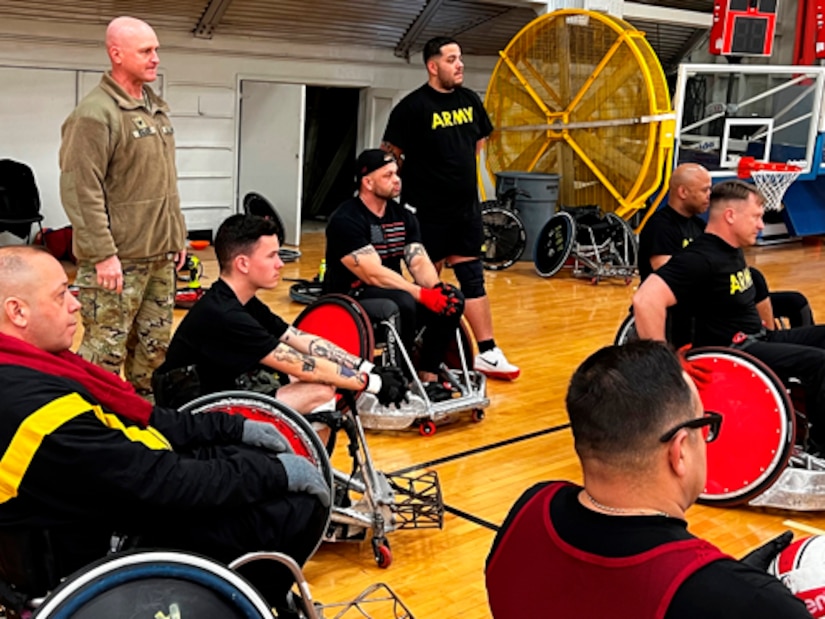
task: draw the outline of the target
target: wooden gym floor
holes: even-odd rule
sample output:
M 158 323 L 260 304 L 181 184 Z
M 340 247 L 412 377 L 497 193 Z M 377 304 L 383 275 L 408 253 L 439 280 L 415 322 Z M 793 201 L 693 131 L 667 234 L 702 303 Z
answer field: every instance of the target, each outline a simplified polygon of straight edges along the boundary
M 484 562 L 496 530 L 517 497 L 532 484 L 549 478 L 582 481 L 563 404 L 567 381 L 577 365 L 598 348 L 610 344 L 629 307 L 638 277 L 628 287 L 618 278 L 595 285 L 573 277 L 567 268 L 549 280 L 538 277 L 531 262 L 521 262 L 507 270 L 486 273 L 498 342 L 510 359 L 522 368 L 522 376 L 513 383 L 488 381 L 491 403 L 484 421 L 472 424 L 467 415 L 458 423 L 439 427 L 435 435 L 423 438 L 413 429 L 396 432 L 368 432 L 368 443 L 378 468 L 386 472 L 436 470 L 440 476 L 447 513 L 443 530 L 404 530 L 389 534 L 394 560 L 389 570 L 376 567 L 369 542 L 324 544 L 303 569 L 315 598 L 325 603 L 350 600 L 372 583 L 385 582 L 399 595 L 418 619 L 445 617 L 490 618 L 484 585 Z M 787 528 L 805 536 L 806 528 L 825 529 L 825 514 L 695 506 L 688 513 L 691 531 L 738 557 Z M 825 258 L 820 239 L 749 250 L 749 262 L 763 270 L 772 289 L 800 290 L 809 297 L 815 317 L 825 321 L 825 291 L 820 287 Z M 313 232 L 303 235 L 300 259 L 283 267 L 282 278 L 314 277 L 323 253 L 324 233 Z M 291 282 L 283 281 L 277 289 L 260 295 L 284 319 L 293 320 L 304 306 L 291 302 L 287 293 Z M 205 264 L 204 286 L 209 286 L 217 276 L 217 267 L 211 249 L 195 252 Z M 341 470 L 348 470 L 342 434 L 334 461 Z

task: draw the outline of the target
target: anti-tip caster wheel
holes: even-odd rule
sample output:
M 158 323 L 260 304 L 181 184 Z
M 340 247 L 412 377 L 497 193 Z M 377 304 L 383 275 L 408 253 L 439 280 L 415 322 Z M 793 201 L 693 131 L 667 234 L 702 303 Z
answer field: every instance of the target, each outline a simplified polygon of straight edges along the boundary
M 419 424 L 419 431 L 420 435 L 425 436 L 433 436 L 436 432 L 436 426 L 434 422 L 430 421 L 424 421 Z
M 376 563 L 380 568 L 385 569 L 392 565 L 393 557 L 389 542 L 385 539 L 373 539 L 372 543 L 374 556 Z
M 476 423 L 480 422 L 484 419 L 486 415 L 484 409 L 473 409 L 471 415 L 471 420 Z

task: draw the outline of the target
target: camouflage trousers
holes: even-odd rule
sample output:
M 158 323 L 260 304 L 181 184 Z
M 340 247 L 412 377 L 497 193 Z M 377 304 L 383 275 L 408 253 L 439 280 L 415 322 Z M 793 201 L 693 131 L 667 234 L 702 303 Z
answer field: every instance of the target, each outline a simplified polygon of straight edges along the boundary
M 79 263 L 75 282 L 78 286 L 84 335 L 78 354 L 86 360 L 119 374 L 122 368 L 126 379 L 134 386 L 138 394 L 153 402 L 151 383 L 153 371 L 163 363 L 171 336 L 176 282 L 174 266 L 170 260 L 146 261 L 122 260 L 124 285 L 121 295 L 98 286 L 94 264 L 87 262 Z

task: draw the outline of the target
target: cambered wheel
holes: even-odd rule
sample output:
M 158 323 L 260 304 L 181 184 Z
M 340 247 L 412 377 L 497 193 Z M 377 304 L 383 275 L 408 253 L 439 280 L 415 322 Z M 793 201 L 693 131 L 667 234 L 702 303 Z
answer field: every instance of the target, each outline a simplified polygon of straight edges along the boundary
M 502 270 L 511 266 L 522 257 L 526 244 L 526 230 L 522 221 L 513 211 L 502 207 L 495 201 L 487 201 L 482 204 L 482 220 L 484 239 L 482 262 L 485 269 L 492 270 Z
M 473 409 L 471 415 L 471 420 L 476 423 L 480 422 L 484 419 L 486 415 L 484 409 Z
M 433 436 L 436 432 L 436 426 L 434 422 L 430 421 L 424 421 L 419 424 L 419 433 L 423 436 Z
M 534 262 L 537 273 L 543 277 L 550 277 L 554 275 L 562 268 L 572 252 L 576 226 L 575 221 L 569 213 L 559 212 L 548 220 L 538 236 L 534 250 Z
M 628 222 L 614 213 L 609 213 L 604 217 L 611 225 L 611 235 L 615 249 L 622 261 L 622 266 L 626 266 L 636 268 L 637 264 L 638 248 L 638 240 L 634 231 Z
M 386 539 L 373 539 L 373 550 L 376 563 L 381 569 L 387 569 L 392 564 L 393 558 L 392 552 L 389 543 Z
M 635 322 L 635 317 L 631 312 L 623 321 L 614 339 L 614 345 L 620 346 L 632 341 L 635 341 L 639 339 L 636 331 Z

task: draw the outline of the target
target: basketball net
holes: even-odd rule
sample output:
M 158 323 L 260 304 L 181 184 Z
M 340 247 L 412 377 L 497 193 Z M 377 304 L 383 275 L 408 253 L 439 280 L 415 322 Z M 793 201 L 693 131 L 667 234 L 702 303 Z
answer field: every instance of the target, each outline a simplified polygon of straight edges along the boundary
M 803 171 L 801 167 L 790 163 L 785 164 L 770 162 L 757 162 L 751 157 L 743 157 L 738 164 L 740 178 L 750 177 L 765 199 L 764 210 L 778 211 L 782 209 L 782 198 L 787 190 Z

